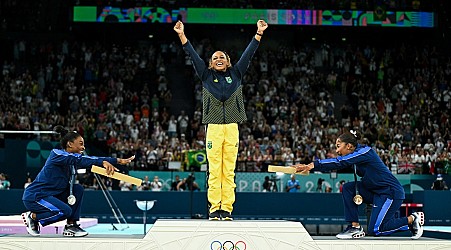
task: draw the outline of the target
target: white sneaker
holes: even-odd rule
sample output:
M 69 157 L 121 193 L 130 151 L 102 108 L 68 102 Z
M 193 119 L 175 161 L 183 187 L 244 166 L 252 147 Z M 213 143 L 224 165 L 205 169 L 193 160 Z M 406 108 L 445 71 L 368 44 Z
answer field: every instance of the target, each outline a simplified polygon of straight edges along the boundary
M 350 225 L 341 233 L 336 235 L 336 238 L 341 239 L 348 239 L 359 238 L 363 238 L 365 235 L 365 233 L 362 227 L 363 226 L 356 227 L 352 227 L 354 226 Z
M 412 236 L 411 239 L 418 239 L 422 236 L 423 232 L 423 227 L 425 219 L 424 213 L 422 212 L 415 212 L 411 214 L 414 218 L 414 220 L 410 227 L 410 231 L 412 232 Z
M 75 224 L 66 225 L 63 232 L 63 236 L 70 237 L 83 237 L 89 234 L 79 226 L 81 225 Z
M 30 235 L 35 236 L 40 236 L 40 228 L 39 223 L 37 220 L 33 220 L 31 217 L 31 211 L 27 211 L 29 212 L 22 213 L 21 215 L 27 231 Z

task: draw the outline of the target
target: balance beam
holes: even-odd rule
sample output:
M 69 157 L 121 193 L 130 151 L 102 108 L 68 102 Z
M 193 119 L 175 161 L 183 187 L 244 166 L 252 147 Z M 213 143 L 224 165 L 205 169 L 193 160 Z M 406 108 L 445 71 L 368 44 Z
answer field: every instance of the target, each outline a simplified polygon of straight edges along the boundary
M 105 176 L 122 181 L 133 184 L 137 186 L 139 186 L 142 184 L 142 180 L 138 178 L 137 178 L 127 175 L 118 172 L 114 172 L 111 176 L 106 173 L 106 169 L 104 168 L 93 165 L 92 164 L 91 172 L 99 174 Z
M 268 168 L 268 172 L 281 172 L 287 174 L 293 174 L 302 175 L 306 176 L 309 175 L 309 171 L 297 172 L 296 173 L 296 168 L 292 166 L 283 166 L 269 165 Z

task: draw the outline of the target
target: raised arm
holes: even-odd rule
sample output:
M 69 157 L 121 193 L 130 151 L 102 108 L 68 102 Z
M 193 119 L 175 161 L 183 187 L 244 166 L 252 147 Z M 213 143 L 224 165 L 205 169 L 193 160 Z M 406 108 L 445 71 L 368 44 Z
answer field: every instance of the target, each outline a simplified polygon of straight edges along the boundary
M 235 68 L 240 72 L 241 76 L 246 72 L 250 64 L 251 60 L 259 45 L 262 35 L 263 37 L 263 32 L 267 29 L 268 25 L 264 20 L 259 20 L 257 23 L 257 31 L 253 38 L 250 42 L 246 48 L 238 61 L 235 65 L 236 66 Z
M 257 31 L 255 35 L 254 34 L 254 38 L 258 41 L 260 41 L 262 36 L 263 36 L 264 31 L 265 31 L 268 26 L 268 24 L 263 20 L 258 20 L 257 23 Z
M 179 37 L 182 44 L 183 46 L 188 40 L 185 34 L 184 33 L 184 25 L 181 21 L 177 21 L 177 22 L 174 27 L 174 29 L 177 33 Z
M 197 75 L 199 76 L 202 81 L 205 77 L 204 73 L 208 70 L 202 58 L 200 57 L 191 44 L 188 40 L 184 33 L 184 24 L 180 21 L 178 21 L 174 27 L 174 29 L 178 35 L 182 44 L 184 50 L 189 54 L 195 70 Z

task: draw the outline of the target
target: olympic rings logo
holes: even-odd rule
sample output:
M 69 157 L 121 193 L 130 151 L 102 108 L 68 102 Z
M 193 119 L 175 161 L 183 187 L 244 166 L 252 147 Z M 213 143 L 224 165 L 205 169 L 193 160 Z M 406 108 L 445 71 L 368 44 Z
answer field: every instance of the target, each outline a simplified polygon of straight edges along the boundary
M 238 241 L 235 243 L 234 243 L 231 241 L 226 241 L 223 243 L 222 243 L 219 241 L 213 241 L 211 244 L 211 250 L 246 250 L 246 243 L 243 241 Z

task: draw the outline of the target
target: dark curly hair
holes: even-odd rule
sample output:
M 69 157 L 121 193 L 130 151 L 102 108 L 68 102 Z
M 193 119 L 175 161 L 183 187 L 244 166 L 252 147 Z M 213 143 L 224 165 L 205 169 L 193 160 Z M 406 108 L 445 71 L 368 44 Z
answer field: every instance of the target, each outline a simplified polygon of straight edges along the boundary
M 60 125 L 58 125 L 54 127 L 53 131 L 61 135 L 61 139 L 60 140 L 61 147 L 65 149 L 67 147 L 67 143 L 75 141 L 75 139 L 80 138 L 78 137 L 82 136 L 75 131 L 70 131 L 70 133 L 67 129 Z
M 359 142 L 359 137 L 358 132 L 354 130 L 350 130 L 349 132 L 346 132 L 340 135 L 338 138 L 341 142 L 348 143 L 356 147 Z

